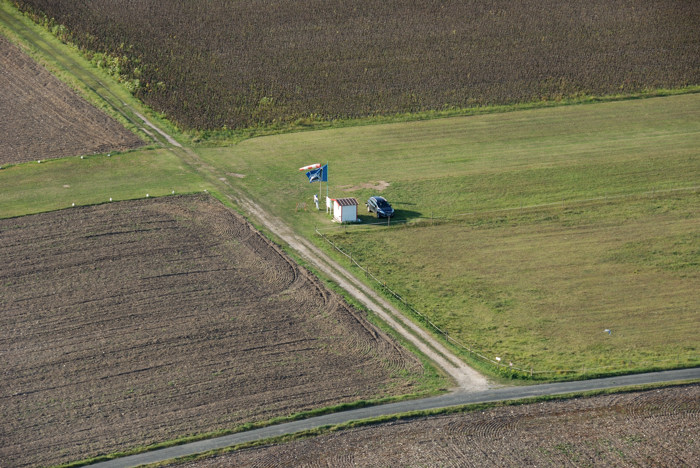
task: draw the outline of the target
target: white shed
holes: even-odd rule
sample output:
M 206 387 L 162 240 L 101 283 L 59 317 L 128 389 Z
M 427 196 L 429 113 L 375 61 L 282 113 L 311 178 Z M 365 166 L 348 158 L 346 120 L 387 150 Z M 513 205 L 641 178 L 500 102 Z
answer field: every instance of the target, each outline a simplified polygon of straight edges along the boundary
M 357 208 L 359 204 L 355 198 L 339 198 L 337 199 L 333 199 L 333 217 L 334 221 L 343 222 L 357 222 Z

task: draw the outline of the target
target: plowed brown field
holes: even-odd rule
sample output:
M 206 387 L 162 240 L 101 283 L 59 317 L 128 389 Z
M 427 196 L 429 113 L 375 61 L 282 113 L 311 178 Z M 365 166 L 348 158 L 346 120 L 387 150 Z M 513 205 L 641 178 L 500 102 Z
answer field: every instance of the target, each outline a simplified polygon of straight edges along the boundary
M 66 85 L 58 80 L 5 38 L 0 35 L 0 114 L 3 120 L 0 129 L 0 165 L 61 157 L 130 149 L 142 146 L 143 142 L 120 124 L 85 101 Z
M 490 410 L 410 420 L 354 429 L 290 443 L 240 451 L 228 455 L 186 464 L 187 468 L 224 467 L 264 467 L 279 466 L 312 467 L 410 466 L 433 467 L 535 466 L 541 467 L 584 466 L 626 467 L 649 466 L 662 467 L 696 466 L 700 456 L 700 385 L 525 405 L 495 408 Z
M 15 0 L 22 10 L 32 12 L 38 22 L 54 26 L 60 36 L 89 51 L 105 52 L 120 59 L 119 70 L 138 85 L 136 95 L 153 108 L 164 113 L 184 128 L 207 129 L 254 127 L 260 124 L 298 123 L 415 112 L 595 96 L 636 93 L 658 88 L 674 88 L 700 84 L 700 2 L 689 0 L 527 0 L 512 2 L 500 0 L 356 0 L 352 1 L 186 0 L 89 0 Z
M 0 437 L 0 460 L 8 466 L 56 464 L 194 434 L 360 399 L 409 393 L 416 389 L 416 379 L 423 371 L 418 360 L 398 346 L 238 216 L 213 199 L 202 195 L 116 203 L 0 220 Z

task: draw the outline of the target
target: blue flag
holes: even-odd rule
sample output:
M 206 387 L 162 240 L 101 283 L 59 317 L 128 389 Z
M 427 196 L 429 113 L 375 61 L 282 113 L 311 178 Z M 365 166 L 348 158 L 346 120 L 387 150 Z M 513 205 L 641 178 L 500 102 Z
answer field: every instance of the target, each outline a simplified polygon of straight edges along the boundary
M 308 178 L 310 183 L 316 182 L 317 181 L 321 181 L 321 173 L 322 169 L 318 168 L 310 171 L 305 174 Z
M 328 182 L 328 169 L 326 164 L 320 168 L 307 172 L 306 175 L 309 179 L 309 182 L 312 183 L 317 181 L 322 182 Z

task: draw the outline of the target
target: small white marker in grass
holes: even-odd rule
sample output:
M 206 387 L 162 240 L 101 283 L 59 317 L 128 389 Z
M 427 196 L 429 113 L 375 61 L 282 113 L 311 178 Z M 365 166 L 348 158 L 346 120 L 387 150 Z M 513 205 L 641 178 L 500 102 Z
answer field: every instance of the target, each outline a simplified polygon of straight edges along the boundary
M 147 198 L 149 198 L 149 194 L 147 192 L 146 197 Z
M 84 156 L 81 155 L 80 158 L 81 160 L 84 159 Z
M 75 203 L 72 203 L 72 207 L 76 206 L 75 205 Z
M 37 163 L 41 163 L 41 160 L 37 160 Z
M 109 201 L 112 202 L 112 198 L 110 196 Z

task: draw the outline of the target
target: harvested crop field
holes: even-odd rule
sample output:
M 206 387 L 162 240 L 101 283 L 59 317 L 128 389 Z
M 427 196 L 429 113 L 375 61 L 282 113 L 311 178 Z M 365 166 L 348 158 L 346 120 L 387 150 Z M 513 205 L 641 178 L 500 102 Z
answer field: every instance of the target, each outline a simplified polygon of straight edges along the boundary
M 423 369 L 418 360 L 378 330 L 242 219 L 209 196 L 199 195 L 114 203 L 0 220 L 0 353 L 0 440 L 0 459 L 12 466 L 57 464 L 172 439 L 179 436 L 235 427 L 240 424 L 362 399 L 417 392 Z
M 0 165 L 86 154 L 123 150 L 139 147 L 144 144 L 139 138 L 116 121 L 88 103 L 0 34 L 0 113 L 2 120 L 0 127 Z
M 674 88 L 700 84 L 700 3 L 695 1 L 655 0 L 531 0 L 512 2 L 485 0 L 451 0 L 411 2 L 402 0 L 335 2 L 308 0 L 289 2 L 211 0 L 207 2 L 142 0 L 138 2 L 115 0 L 72 1 L 66 0 L 20 0 L 16 2 L 24 11 L 42 12 L 34 17 L 60 30 L 61 36 L 88 50 L 119 57 L 118 69 L 130 80 L 138 80 L 137 95 L 150 106 L 164 113 L 185 128 L 236 128 L 283 122 L 306 124 L 319 119 L 333 119 L 547 100 L 593 95 L 634 93 L 656 88 Z
M 435 467 L 529 466 L 546 467 L 577 466 L 606 466 L 627 467 L 650 466 L 695 466 L 700 458 L 700 385 L 663 389 L 515 406 L 510 406 L 443 416 L 427 417 L 357 428 L 289 443 L 245 450 L 183 465 L 190 468 L 294 466 L 299 467 L 349 467 L 408 466 Z

